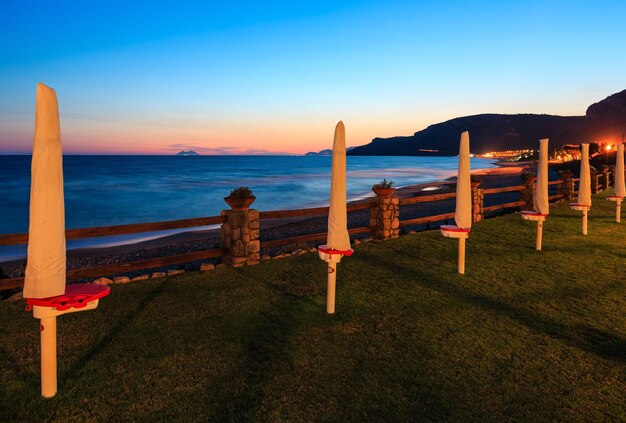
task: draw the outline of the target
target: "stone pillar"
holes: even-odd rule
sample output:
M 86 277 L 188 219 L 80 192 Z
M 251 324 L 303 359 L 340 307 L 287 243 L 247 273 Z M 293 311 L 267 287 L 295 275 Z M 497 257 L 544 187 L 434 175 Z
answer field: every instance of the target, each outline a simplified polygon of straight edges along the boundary
M 483 220 L 483 214 L 484 198 L 483 189 L 479 189 L 479 184 L 472 184 L 472 210 L 473 222 L 477 222 Z
M 250 209 L 248 210 L 222 210 L 220 215 L 227 216 L 227 221 L 221 227 L 220 235 L 222 250 L 223 250 L 222 257 L 223 263 L 235 267 L 240 267 L 246 265 L 255 265 L 260 263 L 259 218 L 259 214 L 258 210 Z
M 601 175 L 597 173 L 591 172 L 591 190 L 593 194 L 596 194 L 600 192 L 600 179 Z
M 610 172 L 608 171 L 603 173 L 604 180 L 603 183 L 603 189 L 606 190 L 610 188 Z
M 574 197 L 574 183 L 573 178 L 567 178 L 563 177 L 563 179 L 564 183 L 562 187 L 562 191 L 565 197 L 565 201 L 572 202 Z
M 528 178 L 524 183 L 525 187 L 520 193 L 520 200 L 525 202 L 525 210 L 533 210 L 535 190 L 535 185 L 536 177 L 533 176 Z
M 370 228 L 373 239 L 387 239 L 398 238 L 399 234 L 399 198 L 393 196 L 375 196 L 369 200 L 370 218 Z

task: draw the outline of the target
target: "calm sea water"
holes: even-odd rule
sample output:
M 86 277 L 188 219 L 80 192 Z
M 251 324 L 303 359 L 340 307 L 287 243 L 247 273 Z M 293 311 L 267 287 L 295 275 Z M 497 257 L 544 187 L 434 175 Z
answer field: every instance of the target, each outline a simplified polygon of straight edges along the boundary
M 221 210 L 227 207 L 223 200 L 234 187 L 249 186 L 257 197 L 254 207 L 260 210 L 290 209 L 328 205 L 331 157 L 272 156 L 64 156 L 64 167 L 66 215 L 66 228 L 73 228 L 136 223 L 218 215 Z M 347 157 L 347 182 L 348 200 L 371 195 L 370 186 L 383 178 L 391 179 L 401 186 L 444 179 L 456 173 L 457 157 Z M 30 182 L 30 156 L 0 156 L 0 233 L 19 233 L 28 231 L 28 213 Z M 494 166 L 488 159 L 472 159 L 472 168 L 486 168 Z M 74 243 L 77 247 L 86 244 Z

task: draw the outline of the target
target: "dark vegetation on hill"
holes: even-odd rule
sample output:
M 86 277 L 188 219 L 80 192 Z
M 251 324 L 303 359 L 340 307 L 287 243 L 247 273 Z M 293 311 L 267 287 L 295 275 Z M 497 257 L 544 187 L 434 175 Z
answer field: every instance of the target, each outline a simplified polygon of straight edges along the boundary
M 561 116 L 530 114 L 483 114 L 456 118 L 448 121 L 432 125 L 410 136 L 402 136 L 387 138 L 376 138 L 369 144 L 357 147 L 350 151 L 347 155 L 458 155 L 459 133 L 469 130 L 473 153 L 478 154 L 495 151 L 536 148 L 539 138 L 551 138 L 551 147 L 559 147 L 569 143 L 608 141 L 618 141 L 626 131 L 626 89 L 590 106 L 584 116 L 565 117 Z

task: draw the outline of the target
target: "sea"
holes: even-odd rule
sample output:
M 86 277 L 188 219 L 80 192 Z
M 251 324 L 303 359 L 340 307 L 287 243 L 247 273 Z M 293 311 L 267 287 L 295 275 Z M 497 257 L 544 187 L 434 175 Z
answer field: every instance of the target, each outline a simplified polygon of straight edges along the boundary
M 250 187 L 257 198 L 253 207 L 263 211 L 312 207 L 328 205 L 331 164 L 331 156 L 86 156 L 66 155 L 64 159 L 66 229 L 150 222 L 219 215 L 221 209 L 228 208 L 223 199 L 233 189 L 240 186 Z M 383 178 L 394 180 L 397 187 L 442 180 L 456 175 L 458 157 L 347 156 L 347 193 L 348 201 L 371 196 L 371 186 Z M 28 232 L 31 156 L 0 156 L 0 234 Z M 158 238 L 181 230 L 69 241 L 68 249 L 116 245 Z M 25 246 L 0 247 L 0 261 L 22 257 L 25 253 Z M 496 167 L 492 160 L 472 158 L 471 169 Z

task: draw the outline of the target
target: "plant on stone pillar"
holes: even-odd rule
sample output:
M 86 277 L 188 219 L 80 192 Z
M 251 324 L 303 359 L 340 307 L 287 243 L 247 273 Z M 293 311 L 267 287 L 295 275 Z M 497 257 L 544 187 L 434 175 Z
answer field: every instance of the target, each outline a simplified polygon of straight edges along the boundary
M 375 194 L 380 197 L 390 197 L 396 189 L 391 187 L 396 183 L 391 180 L 387 181 L 386 178 L 380 181 L 372 186 L 372 189 Z
M 249 207 L 256 199 L 251 190 L 247 187 L 242 186 L 235 189 L 230 192 L 229 196 L 224 198 L 225 202 L 234 210 L 247 210 Z

